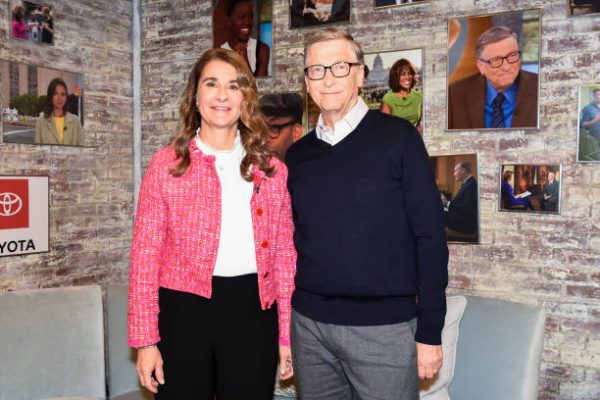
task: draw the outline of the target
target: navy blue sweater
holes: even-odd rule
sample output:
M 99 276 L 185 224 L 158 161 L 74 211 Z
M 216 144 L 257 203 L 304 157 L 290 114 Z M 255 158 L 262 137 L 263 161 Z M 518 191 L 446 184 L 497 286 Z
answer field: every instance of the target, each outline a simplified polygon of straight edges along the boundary
M 333 147 L 318 139 L 314 130 L 293 145 L 286 154 L 286 163 L 289 171 L 288 186 L 291 195 L 295 228 L 294 239 L 298 254 L 295 292 L 292 301 L 293 308 L 305 316 L 321 322 L 343 325 L 379 325 L 403 322 L 418 316 L 416 339 L 419 343 L 440 344 L 446 308 L 445 299 L 448 255 L 442 205 L 424 143 L 415 128 L 404 120 L 370 110 L 353 132 Z

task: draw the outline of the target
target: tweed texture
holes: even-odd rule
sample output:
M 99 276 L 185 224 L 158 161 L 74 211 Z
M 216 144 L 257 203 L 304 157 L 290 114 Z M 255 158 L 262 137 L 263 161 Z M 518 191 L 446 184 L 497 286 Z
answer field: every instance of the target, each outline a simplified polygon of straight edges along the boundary
M 168 147 L 154 154 L 144 177 L 140 191 L 132 245 L 129 296 L 129 345 L 133 347 L 144 346 L 161 341 L 158 330 L 158 288 L 162 287 L 191 293 L 210 298 L 212 293 L 212 278 L 218 250 L 221 216 L 221 189 L 215 166 L 215 157 L 203 154 L 192 139 L 190 143 L 191 164 L 185 174 L 180 177 L 174 177 L 169 174 L 169 169 L 178 163 L 173 147 Z M 278 308 L 280 345 L 289 345 L 290 301 L 294 286 L 296 255 L 292 239 L 293 229 L 290 200 L 286 187 L 287 169 L 279 160 L 272 158 L 271 163 L 278 172 L 269 179 L 258 168 L 254 168 L 254 190 L 250 203 L 254 236 L 260 300 L 262 309 L 270 308 L 276 300 Z

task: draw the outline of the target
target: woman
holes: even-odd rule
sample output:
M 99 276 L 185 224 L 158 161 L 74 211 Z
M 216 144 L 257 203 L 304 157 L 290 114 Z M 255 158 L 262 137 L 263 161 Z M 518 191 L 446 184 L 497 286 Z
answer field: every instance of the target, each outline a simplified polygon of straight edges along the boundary
M 268 75 L 270 52 L 269 47 L 264 43 L 257 39 L 250 37 L 253 29 L 254 21 L 254 12 L 252 0 L 232 0 L 227 9 L 227 14 L 229 21 L 229 40 L 220 46 L 225 49 L 232 50 L 241 55 L 253 73 L 254 77 L 263 77 Z
M 295 266 L 290 199 L 286 189 L 287 169 L 267 148 L 268 129 L 259 110 L 255 80 L 243 58 L 237 53 L 223 49 L 212 49 L 202 55 L 191 71 L 180 108 L 183 130 L 170 145 L 153 156 L 141 186 L 131 254 L 129 321 L 129 344 L 138 349 L 137 369 L 141 384 L 156 394 L 156 399 L 272 399 L 278 351 L 281 379 L 292 377 L 291 353 L 289 347 L 290 304 Z
M 18 5 L 12 8 L 12 37 L 16 39 L 27 40 L 27 30 L 26 26 L 24 22 L 25 16 L 23 6 Z
M 68 91 L 66 83 L 60 78 L 54 78 L 48 86 L 47 92 L 46 103 L 44 104 L 43 113 L 37 120 L 35 131 L 35 144 L 82 145 L 82 127 L 79 118 L 75 115 L 67 112 L 66 106 L 68 95 Z
M 407 120 L 416 127 L 421 134 L 422 132 L 422 109 L 423 99 L 421 93 L 413 89 L 418 81 L 415 68 L 409 60 L 403 58 L 396 61 L 390 69 L 388 83 L 391 90 L 384 95 L 380 109 L 384 113 L 394 115 Z
M 525 208 L 533 210 L 533 206 L 531 204 L 531 195 L 526 196 L 522 198 L 515 197 L 513 188 L 509 181 L 510 181 L 513 175 L 513 171 L 509 170 L 505 170 L 502 176 L 501 191 L 502 208 L 508 209 L 517 208 Z

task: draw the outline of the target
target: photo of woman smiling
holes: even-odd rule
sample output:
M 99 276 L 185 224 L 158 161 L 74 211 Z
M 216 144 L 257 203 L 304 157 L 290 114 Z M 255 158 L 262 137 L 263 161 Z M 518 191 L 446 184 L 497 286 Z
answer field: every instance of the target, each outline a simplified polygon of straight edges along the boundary
M 213 17 L 214 35 L 215 46 L 234 51 L 242 56 L 255 77 L 264 77 L 269 75 L 270 48 L 267 42 L 271 42 L 269 36 L 271 32 L 270 14 L 269 10 L 261 13 L 259 4 L 251 0 L 222 0 L 216 3 Z M 263 36 L 268 36 L 265 40 L 261 40 Z M 226 18 L 222 15 L 225 10 Z

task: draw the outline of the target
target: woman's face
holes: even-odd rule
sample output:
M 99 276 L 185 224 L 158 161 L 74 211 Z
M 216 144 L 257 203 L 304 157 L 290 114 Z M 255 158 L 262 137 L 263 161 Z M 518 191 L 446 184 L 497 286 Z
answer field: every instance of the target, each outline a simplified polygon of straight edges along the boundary
M 410 91 L 412 83 L 414 76 L 411 72 L 409 68 L 405 66 L 401 68 L 399 82 L 402 89 L 406 91 Z
M 219 60 L 212 60 L 204 68 L 198 81 L 197 96 L 197 104 L 200 114 L 203 127 L 220 128 L 229 128 L 233 129 L 237 128 L 237 124 L 240 117 L 243 95 L 239 85 L 237 82 L 238 74 L 237 70 L 229 63 Z
M 230 33 L 240 41 L 245 43 L 248 42 L 253 26 L 254 18 L 253 9 L 253 5 L 251 1 L 247 1 L 236 4 L 229 19 Z
M 54 93 L 52 97 L 52 103 L 53 111 L 56 113 L 62 114 L 67 100 L 67 94 L 66 89 L 63 85 L 59 84 L 55 86 Z

